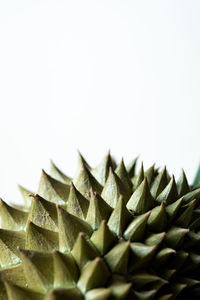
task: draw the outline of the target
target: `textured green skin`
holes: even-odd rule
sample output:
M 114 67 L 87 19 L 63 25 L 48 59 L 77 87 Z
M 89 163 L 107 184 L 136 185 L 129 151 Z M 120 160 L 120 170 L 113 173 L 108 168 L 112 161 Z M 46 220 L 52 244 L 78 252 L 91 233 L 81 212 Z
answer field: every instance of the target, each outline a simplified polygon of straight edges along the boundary
M 85 299 L 89 300 L 120 299 L 153 299 L 158 300 L 177 299 L 199 299 L 200 295 L 200 189 L 197 184 L 189 187 L 184 171 L 176 184 L 174 176 L 169 176 L 165 167 L 161 170 L 156 169 L 154 165 L 145 171 L 142 164 L 137 174 L 135 172 L 136 159 L 125 167 L 123 160 L 117 165 L 109 153 L 96 168 L 92 169 L 79 153 L 79 159 L 77 172 L 73 180 L 64 174 L 52 163 L 50 175 L 42 172 L 38 193 L 34 194 L 20 187 L 25 203 L 23 208 L 10 206 L 2 200 L 0 207 L 1 222 L 0 237 L 0 300 L 44 300 Z

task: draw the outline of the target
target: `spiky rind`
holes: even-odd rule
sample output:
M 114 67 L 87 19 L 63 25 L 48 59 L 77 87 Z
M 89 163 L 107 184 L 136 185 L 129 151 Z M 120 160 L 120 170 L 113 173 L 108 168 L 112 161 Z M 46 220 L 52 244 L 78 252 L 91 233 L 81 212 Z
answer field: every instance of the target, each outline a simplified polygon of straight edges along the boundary
M 78 170 L 74 179 L 67 177 L 52 161 L 50 175 L 43 171 L 37 195 L 21 187 L 20 188 L 25 200 L 24 210 L 8 205 L 1 199 L 0 208 L 1 223 L 0 236 L 0 300 L 56 300 L 69 299 L 78 300 L 82 299 L 91 300 L 131 299 L 166 300 L 172 299 L 195 300 L 200 298 L 200 209 L 199 203 L 200 195 L 200 186 L 189 186 L 184 170 L 176 184 L 174 176 L 170 177 L 165 167 L 160 171 L 153 165 L 144 171 L 143 162 L 137 174 L 135 171 L 137 159 L 133 160 L 129 166 L 125 166 L 123 158 L 118 166 L 109 152 L 97 167 L 93 169 L 79 152 Z

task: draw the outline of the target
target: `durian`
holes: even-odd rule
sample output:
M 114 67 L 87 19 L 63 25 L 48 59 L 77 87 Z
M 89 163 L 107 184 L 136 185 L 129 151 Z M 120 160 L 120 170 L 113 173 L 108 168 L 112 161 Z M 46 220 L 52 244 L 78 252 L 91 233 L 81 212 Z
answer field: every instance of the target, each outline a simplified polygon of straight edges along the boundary
M 144 171 L 143 163 L 136 174 L 136 158 L 126 167 L 123 160 L 117 165 L 113 157 L 109 153 L 96 168 L 91 168 L 80 153 L 78 167 L 74 180 L 67 176 L 51 162 L 51 168 L 50 175 L 43 170 L 37 194 L 30 192 L 20 185 L 20 189 L 24 198 L 24 207 L 12 206 L 1 200 L 0 207 L 1 224 L 0 235 L 0 300 L 75 300 L 84 299 L 88 300 L 137 299 L 155 299 L 159 300 L 180 299 L 185 300 L 200 299 L 200 188 L 197 176 L 193 185 L 189 185 L 184 170 L 176 183 L 174 176 L 170 176 L 166 168 L 160 169 L 154 165 Z

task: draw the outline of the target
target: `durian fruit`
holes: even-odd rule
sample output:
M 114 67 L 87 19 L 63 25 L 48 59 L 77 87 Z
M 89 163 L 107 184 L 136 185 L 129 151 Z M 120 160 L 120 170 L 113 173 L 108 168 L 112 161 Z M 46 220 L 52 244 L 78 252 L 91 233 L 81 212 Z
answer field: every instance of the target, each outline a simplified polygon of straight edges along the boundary
M 88 300 L 125 299 L 155 299 L 159 300 L 180 299 L 185 300 L 200 299 L 200 188 L 197 181 L 195 185 L 189 186 L 184 170 L 176 183 L 174 176 L 170 176 L 165 167 L 161 170 L 153 165 L 145 171 L 142 163 L 136 175 L 135 170 L 136 158 L 126 167 L 123 160 L 117 165 L 109 153 L 96 168 L 92 168 L 79 153 L 78 167 L 74 180 L 63 174 L 52 162 L 50 176 L 43 170 L 37 194 L 28 191 L 20 186 L 25 202 L 23 208 L 8 205 L 2 199 L 0 205 L 1 224 L 0 235 L 0 300 L 63 300 L 71 299 L 75 300 L 84 299 Z

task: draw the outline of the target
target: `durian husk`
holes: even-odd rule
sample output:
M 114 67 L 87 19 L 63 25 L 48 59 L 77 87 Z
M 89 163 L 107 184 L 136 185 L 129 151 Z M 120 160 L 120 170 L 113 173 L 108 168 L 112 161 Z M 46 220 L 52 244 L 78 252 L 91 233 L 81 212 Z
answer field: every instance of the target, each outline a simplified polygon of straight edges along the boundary
M 183 169 L 177 183 L 174 176 L 168 173 L 166 167 L 157 169 L 154 164 L 145 171 L 143 162 L 136 173 L 137 158 L 125 165 L 123 158 L 118 165 L 113 157 L 108 153 L 97 167 L 93 168 L 87 163 L 83 156 L 79 153 L 77 170 L 73 179 L 66 175 L 51 161 L 50 175 L 42 171 L 39 187 L 36 194 L 20 186 L 20 190 L 24 199 L 24 207 L 8 204 L 1 199 L 0 206 L 1 225 L 0 234 L 0 300 L 54 300 L 71 299 L 75 300 L 144 299 L 166 300 L 171 299 L 200 299 L 200 189 L 197 175 L 193 185 L 189 185 Z

